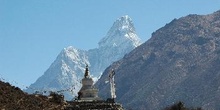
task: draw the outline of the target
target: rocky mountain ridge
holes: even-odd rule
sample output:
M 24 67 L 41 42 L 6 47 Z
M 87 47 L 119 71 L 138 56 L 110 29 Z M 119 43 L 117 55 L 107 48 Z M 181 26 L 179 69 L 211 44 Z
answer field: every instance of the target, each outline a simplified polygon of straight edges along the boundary
M 112 68 L 115 69 L 115 76 L 117 99 L 118 102 L 122 103 L 125 108 L 138 110 L 143 109 L 143 110 L 147 109 L 156 110 L 164 108 L 171 103 L 181 101 L 185 102 L 187 106 L 201 107 L 207 110 L 220 109 L 219 103 L 220 91 L 220 71 L 220 59 L 219 55 L 220 51 L 220 10 L 214 13 L 206 15 L 197 15 L 195 14 L 175 19 L 161 28 L 154 32 L 149 40 L 126 55 L 120 60 L 114 63 L 105 70 L 101 78 L 96 84 L 100 91 L 100 96 L 104 97 L 109 95 L 108 88 L 110 87 L 104 82 Z

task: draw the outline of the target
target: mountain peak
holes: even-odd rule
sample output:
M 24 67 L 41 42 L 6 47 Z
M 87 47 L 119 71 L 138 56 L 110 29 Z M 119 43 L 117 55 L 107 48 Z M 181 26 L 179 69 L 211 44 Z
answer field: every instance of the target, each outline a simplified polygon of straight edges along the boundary
M 125 16 L 121 16 L 121 17 L 117 19 L 117 21 L 122 22 L 128 24 L 126 23 L 132 22 L 132 19 L 127 15 L 123 15 Z
M 99 46 L 101 47 L 112 46 L 114 47 L 120 45 L 124 42 L 130 42 L 133 44 L 131 45 L 137 46 L 141 44 L 140 41 L 139 37 L 136 34 L 134 26 L 131 18 L 127 15 L 126 15 L 124 16 L 123 16 L 119 18 L 114 22 L 112 27 L 110 29 L 105 37 L 99 42 Z
M 61 53 L 62 54 L 65 56 L 70 56 L 72 54 L 77 54 L 78 53 L 78 49 L 77 49 L 72 46 L 67 46 L 69 47 L 64 48 Z
M 113 25 L 113 27 L 121 31 L 130 31 L 134 32 L 135 30 L 134 26 L 133 25 L 132 20 L 128 15 L 124 15 L 126 16 L 123 16 L 117 19 Z

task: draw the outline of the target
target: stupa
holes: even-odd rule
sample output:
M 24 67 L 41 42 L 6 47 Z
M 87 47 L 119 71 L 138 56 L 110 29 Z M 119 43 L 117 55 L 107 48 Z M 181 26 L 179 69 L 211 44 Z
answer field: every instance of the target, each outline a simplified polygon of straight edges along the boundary
M 82 80 L 82 87 L 78 93 L 78 100 L 89 101 L 100 100 L 100 98 L 98 96 L 98 88 L 97 90 L 94 86 L 94 82 L 92 78 L 90 76 L 88 66 L 87 64 L 86 67 L 84 77 Z
M 115 102 L 114 99 L 116 96 L 117 95 L 113 95 L 112 99 L 102 100 L 102 99 L 98 97 L 98 89 L 95 88 L 93 79 L 90 76 L 88 66 L 87 64 L 86 67 L 84 77 L 82 80 L 82 87 L 78 93 L 78 99 L 77 99 L 73 101 L 68 101 L 67 100 L 68 104 L 65 109 L 66 110 L 123 110 L 123 108 L 121 104 Z M 114 92 L 114 86 L 113 86 L 112 85 L 111 89 L 111 93 Z M 112 82 L 113 80 L 114 82 L 114 75 L 112 71 L 111 78 L 113 78 Z M 112 84 L 114 84 L 113 82 Z M 113 87 L 113 89 L 112 88 Z

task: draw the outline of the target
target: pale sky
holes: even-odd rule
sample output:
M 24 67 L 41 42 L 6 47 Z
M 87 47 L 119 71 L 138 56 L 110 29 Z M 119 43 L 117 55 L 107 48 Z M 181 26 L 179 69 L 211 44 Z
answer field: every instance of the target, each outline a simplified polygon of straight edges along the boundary
M 0 76 L 12 83 L 17 82 L 19 86 L 24 85 L 28 86 L 32 83 L 46 71 L 62 49 L 68 46 L 73 46 L 77 48 L 86 50 L 96 48 L 98 45 L 99 40 L 105 36 L 115 20 L 124 15 L 129 15 L 132 19 L 138 35 L 142 40 L 143 43 L 151 37 L 151 33 L 168 23 L 175 18 L 179 18 L 191 14 L 198 14 L 200 15 L 212 13 L 220 9 L 220 0 L 0 0 Z

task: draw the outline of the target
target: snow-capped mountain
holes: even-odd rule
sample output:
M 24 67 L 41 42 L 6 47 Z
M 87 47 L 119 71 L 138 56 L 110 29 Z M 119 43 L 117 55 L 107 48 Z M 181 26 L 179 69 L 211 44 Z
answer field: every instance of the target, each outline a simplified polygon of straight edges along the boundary
M 27 91 L 27 92 L 32 93 L 36 91 L 44 92 L 45 91 L 58 91 L 62 90 L 69 91 L 74 89 L 74 91 L 78 91 L 79 90 L 81 86 L 79 78 L 83 77 L 82 71 L 84 71 L 84 66 L 85 64 L 89 64 L 88 60 L 88 56 L 85 54 L 88 52 L 81 50 L 73 48 L 75 47 L 70 46 L 68 47 L 63 49 L 57 57 L 55 61 L 54 61 L 46 72 L 39 78 L 37 80 L 34 84 L 31 85 Z M 66 92 L 63 94 L 67 97 L 71 97 L 72 95 L 76 95 L 77 92 L 69 93 L 71 92 Z
M 133 45 L 134 47 L 138 47 L 136 46 L 140 45 L 140 40 L 138 36 L 136 34 L 135 29 L 132 22 L 131 18 L 127 15 L 126 16 L 122 16 L 122 17 L 116 20 L 111 28 L 108 32 L 106 36 L 106 37 L 103 38 L 99 43 L 99 47 L 110 47 L 114 46 L 112 47 L 120 46 L 122 47 L 127 44 L 128 45 Z
M 126 54 L 128 53 L 136 47 L 140 45 L 141 44 L 140 40 L 135 31 L 131 18 L 126 15 L 127 16 L 123 16 L 115 21 L 113 25 L 105 37 L 101 39 L 99 43 L 99 47 L 96 49 L 92 49 L 88 51 L 89 53 L 89 60 L 91 64 L 91 68 L 90 70 L 96 77 L 100 76 L 104 69 L 115 61 L 119 60 L 120 59 Z
M 77 49 L 72 46 L 63 49 L 56 59 L 51 65 L 48 69 L 35 83 L 30 85 L 29 89 L 26 90 L 27 92 L 32 93 L 37 90 L 42 91 L 53 91 L 68 90 L 64 94 L 66 99 L 70 100 L 74 96 L 76 95 L 81 86 L 80 81 L 83 77 L 85 69 L 86 64 L 90 65 L 89 66 L 90 73 L 95 80 L 96 80 L 101 76 L 103 71 L 112 63 L 122 58 L 126 54 L 141 44 L 140 40 L 136 34 L 132 21 L 130 17 L 126 15 L 116 20 L 113 25 L 104 38 L 100 40 L 98 48 L 88 50 L 88 51 Z M 74 91 L 70 92 L 71 88 Z

